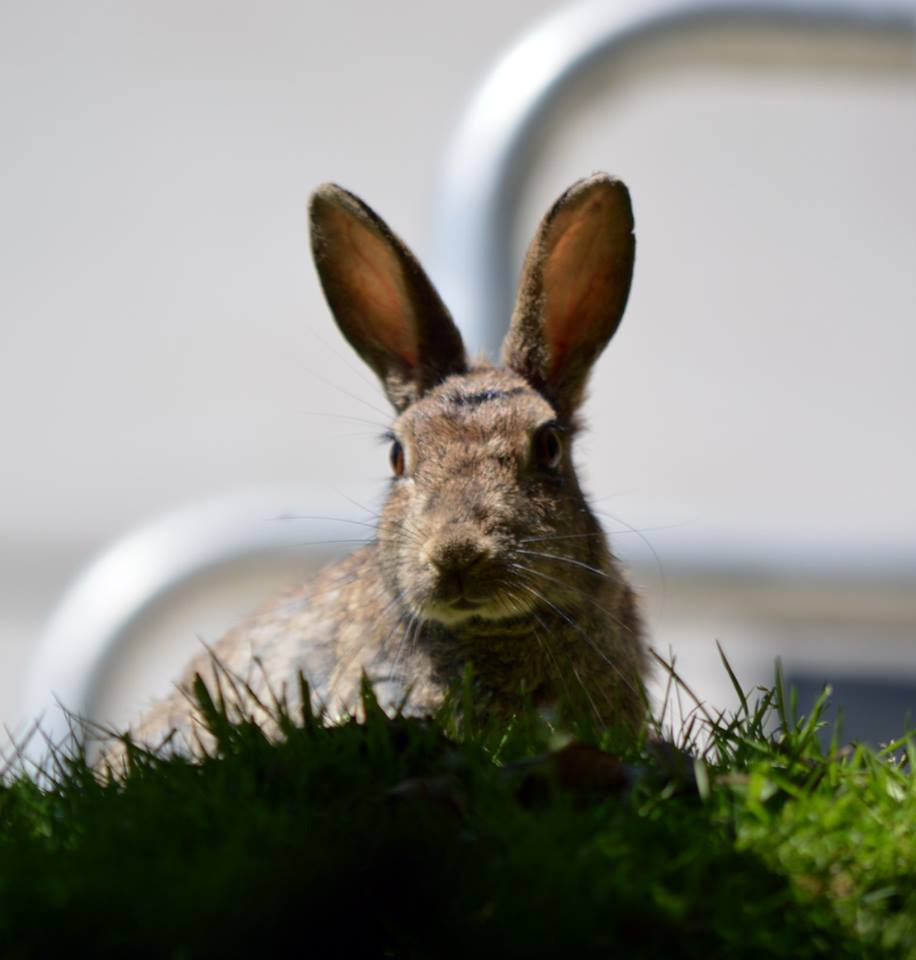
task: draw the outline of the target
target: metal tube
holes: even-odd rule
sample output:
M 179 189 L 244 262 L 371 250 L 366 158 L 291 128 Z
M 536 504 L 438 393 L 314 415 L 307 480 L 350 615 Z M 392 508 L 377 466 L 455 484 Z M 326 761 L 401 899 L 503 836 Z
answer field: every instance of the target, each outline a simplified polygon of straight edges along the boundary
M 509 320 L 514 279 L 510 248 L 519 192 L 532 163 L 530 147 L 533 136 L 572 81 L 598 61 L 605 62 L 625 51 L 634 41 L 691 25 L 759 24 L 772 27 L 821 28 L 852 28 L 887 34 L 916 33 L 916 1 L 876 2 L 872 0 L 612 0 L 588 0 L 559 10 L 532 28 L 501 58 L 474 95 L 447 155 L 439 192 L 440 202 L 434 226 L 433 277 L 462 329 L 468 346 L 496 357 Z

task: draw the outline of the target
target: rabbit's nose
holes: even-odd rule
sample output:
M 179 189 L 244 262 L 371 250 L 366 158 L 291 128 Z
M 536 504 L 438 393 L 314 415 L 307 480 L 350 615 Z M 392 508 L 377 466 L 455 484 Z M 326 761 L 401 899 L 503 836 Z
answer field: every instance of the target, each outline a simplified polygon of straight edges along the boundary
M 450 540 L 429 551 L 428 555 L 431 563 L 442 574 L 469 574 L 476 571 L 485 566 L 492 558 L 492 554 L 485 544 L 478 541 L 464 540 Z

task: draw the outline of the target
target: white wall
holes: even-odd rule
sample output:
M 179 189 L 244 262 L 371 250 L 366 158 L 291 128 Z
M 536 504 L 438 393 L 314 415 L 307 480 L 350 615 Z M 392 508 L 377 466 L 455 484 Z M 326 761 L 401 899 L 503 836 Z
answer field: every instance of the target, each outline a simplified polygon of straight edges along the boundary
M 5 268 L 0 294 L 0 436 L 4 450 L 0 511 L 0 719 L 19 722 L 24 663 L 63 584 L 109 539 L 165 509 L 214 493 L 276 481 L 314 489 L 324 503 L 346 494 L 371 504 L 387 471 L 375 439 L 386 419 L 379 393 L 333 328 L 308 260 L 303 207 L 313 185 L 333 178 L 362 194 L 422 256 L 430 251 L 430 221 L 440 164 L 464 102 L 501 49 L 552 2 L 433 5 L 406 0 L 384 4 L 194 3 L 7 4 L 0 7 L 0 256 Z M 680 637 L 702 666 L 716 637 L 772 655 L 746 605 L 726 611 L 733 584 L 706 594 L 700 617 L 684 571 L 734 556 L 847 558 L 855 568 L 866 548 L 911 559 L 916 549 L 916 513 L 909 504 L 916 464 L 911 429 L 916 306 L 916 74 L 911 46 L 720 32 L 652 43 L 579 86 L 540 143 L 519 219 L 518 254 L 547 202 L 573 178 L 602 167 L 625 177 L 634 195 L 639 243 L 637 278 L 626 323 L 597 371 L 582 458 L 600 506 L 640 529 L 662 557 L 663 582 L 638 544 L 632 552 L 662 647 Z

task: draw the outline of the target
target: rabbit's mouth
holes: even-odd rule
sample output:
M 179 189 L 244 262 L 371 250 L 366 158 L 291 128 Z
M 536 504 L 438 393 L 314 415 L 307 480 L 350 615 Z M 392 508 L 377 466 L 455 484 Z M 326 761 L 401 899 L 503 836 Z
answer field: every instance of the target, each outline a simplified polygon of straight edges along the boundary
M 460 597 L 451 602 L 452 608 L 458 610 L 467 610 L 474 611 L 486 605 L 487 601 L 483 600 L 472 599 L 464 597 Z
M 452 594 L 448 596 L 439 594 L 429 598 L 421 605 L 420 614 L 424 619 L 438 622 L 446 626 L 451 626 L 474 619 L 490 621 L 499 621 L 514 618 L 527 612 L 517 598 L 511 598 L 500 591 L 489 590 L 485 595 Z
M 475 528 L 469 531 L 451 524 L 444 535 L 431 536 L 417 557 L 418 562 L 409 579 L 413 586 L 406 593 L 420 618 L 449 626 L 473 619 L 490 621 L 503 620 L 527 612 L 526 607 L 530 605 L 520 601 L 513 590 L 513 582 L 500 545 L 493 537 L 483 535 Z

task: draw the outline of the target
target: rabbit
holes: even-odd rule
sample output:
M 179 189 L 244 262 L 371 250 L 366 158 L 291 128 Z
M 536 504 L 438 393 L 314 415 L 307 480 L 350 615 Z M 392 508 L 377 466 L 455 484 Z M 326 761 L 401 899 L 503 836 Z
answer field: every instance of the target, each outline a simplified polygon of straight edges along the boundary
M 202 742 L 188 693 L 195 675 L 214 681 L 214 661 L 245 680 L 255 696 L 239 709 L 270 724 L 257 702 L 271 691 L 296 706 L 301 670 L 318 705 L 334 718 L 357 714 L 364 671 L 384 708 L 419 715 L 433 712 L 470 663 L 475 706 L 488 714 L 509 715 L 526 700 L 548 710 L 570 696 L 587 705 L 598 722 L 638 733 L 645 717 L 647 656 L 636 599 L 579 487 L 571 453 L 588 372 L 620 324 L 631 284 L 635 245 L 630 198 L 625 184 L 601 172 L 571 185 L 544 215 L 525 260 L 513 316 L 502 350 L 502 367 L 468 360 L 458 331 L 430 280 L 406 246 L 365 203 L 336 184 L 324 184 L 311 197 L 309 212 L 313 256 L 327 302 L 344 336 L 378 377 L 396 413 L 388 438 L 391 482 L 374 541 L 321 572 L 312 582 L 277 598 L 191 661 L 173 694 L 152 706 L 133 729 L 133 741 L 191 752 Z

